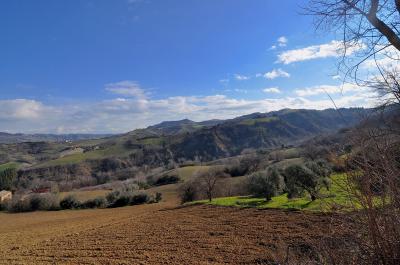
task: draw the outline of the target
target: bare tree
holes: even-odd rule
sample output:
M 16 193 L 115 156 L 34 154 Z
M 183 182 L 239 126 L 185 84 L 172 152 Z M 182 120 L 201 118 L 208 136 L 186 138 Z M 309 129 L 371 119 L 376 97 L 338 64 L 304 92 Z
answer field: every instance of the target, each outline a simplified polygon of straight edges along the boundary
M 211 202 L 217 187 L 217 185 L 221 179 L 227 177 L 227 176 L 226 172 L 225 174 L 222 168 L 211 168 L 207 170 L 202 170 L 196 173 L 196 179 L 200 185 L 200 189 L 204 192 L 208 200 Z
M 370 87 L 379 92 L 382 99 L 387 103 L 400 103 L 399 97 L 400 91 L 399 81 L 400 61 L 400 0 L 310 0 L 308 5 L 305 9 L 307 14 L 314 15 L 315 19 L 316 27 L 335 32 L 340 32 L 343 45 L 343 54 L 342 59 L 339 65 L 339 71 L 342 75 L 344 81 L 354 83 L 361 86 Z
M 399 110 L 397 107 L 391 114 L 384 111 L 376 114 L 351 134 L 350 143 L 354 148 L 347 158 L 347 180 L 342 189 L 348 193 L 348 203 L 353 206 L 353 210 L 359 210 L 351 221 L 359 224 L 356 234 L 360 235 L 358 250 L 348 254 L 358 256 L 355 264 L 385 264 L 392 265 L 400 263 L 400 136 Z M 378 93 L 381 105 L 394 104 L 400 104 L 400 0 L 310 0 L 306 9 L 308 14 L 314 15 L 317 28 L 321 28 L 339 32 L 343 45 L 343 55 L 340 61 L 338 69 L 344 82 L 352 83 L 359 86 L 368 87 Z

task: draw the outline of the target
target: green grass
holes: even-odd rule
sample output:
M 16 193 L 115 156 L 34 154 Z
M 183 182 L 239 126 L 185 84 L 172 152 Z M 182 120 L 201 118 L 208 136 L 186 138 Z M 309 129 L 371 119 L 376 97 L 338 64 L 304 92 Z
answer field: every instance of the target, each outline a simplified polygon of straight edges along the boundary
M 18 167 L 18 163 L 10 162 L 9 163 L 3 164 L 0 165 L 0 171 L 3 171 L 10 168 L 16 168 Z
M 267 123 L 279 119 L 275 117 L 263 117 L 265 118 L 248 119 L 241 121 L 240 124 L 245 125 L 252 126 L 256 124 L 257 123 Z
M 180 178 L 185 181 L 190 179 L 193 175 L 199 171 L 204 170 L 206 170 L 210 168 L 210 166 L 186 166 L 188 167 L 184 167 L 176 169 L 175 169 Z
M 304 210 L 313 211 L 327 211 L 331 210 L 332 205 L 343 207 L 343 210 L 347 209 L 349 205 L 348 197 L 341 187 L 345 184 L 345 175 L 343 174 L 332 175 L 332 184 L 329 190 L 323 189 L 320 191 L 322 199 L 318 199 L 312 202 L 307 195 L 300 198 L 288 199 L 286 194 L 284 194 L 274 197 L 268 202 L 263 198 L 257 198 L 249 196 L 230 197 L 218 198 L 214 199 L 210 202 L 206 200 L 193 202 L 193 204 L 203 204 L 223 206 L 228 206 L 249 208 L 253 208 L 266 209 L 264 208 L 279 209 Z
M 115 145 L 105 149 L 101 149 L 87 152 L 83 153 L 79 153 L 70 155 L 60 158 L 54 160 L 48 161 L 42 164 L 38 165 L 38 167 L 49 166 L 63 165 L 70 164 L 74 164 L 82 162 L 86 160 L 95 159 L 100 159 L 116 155 L 120 156 L 128 152 L 124 147 L 119 145 Z

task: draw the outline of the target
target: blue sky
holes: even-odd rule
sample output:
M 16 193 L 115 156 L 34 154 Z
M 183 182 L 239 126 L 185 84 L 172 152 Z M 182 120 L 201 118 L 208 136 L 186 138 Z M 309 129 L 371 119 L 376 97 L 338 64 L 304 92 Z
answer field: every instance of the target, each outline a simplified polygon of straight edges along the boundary
M 7 0 L 0 3 L 0 131 L 12 132 L 91 133 L 119 133 L 146 126 L 162 121 L 189 118 L 197 121 L 214 118 L 229 118 L 258 111 L 263 112 L 285 108 L 315 108 L 320 109 L 333 107 L 326 92 L 334 98 L 339 106 L 371 106 L 371 100 L 352 86 L 341 87 L 341 82 L 336 75 L 336 63 L 340 54 L 335 35 L 324 32 L 315 32 L 311 17 L 300 15 L 302 6 L 307 1 L 277 0 L 87 0 L 72 1 L 50 0 Z

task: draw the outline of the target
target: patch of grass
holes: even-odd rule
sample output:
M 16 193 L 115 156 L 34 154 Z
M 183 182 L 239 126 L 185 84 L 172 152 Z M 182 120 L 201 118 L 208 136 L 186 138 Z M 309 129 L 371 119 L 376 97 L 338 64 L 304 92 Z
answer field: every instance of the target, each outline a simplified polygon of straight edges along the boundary
M 212 199 L 212 202 L 205 200 L 193 202 L 193 204 L 205 204 L 223 206 L 228 206 L 250 208 L 257 208 L 261 209 L 265 208 L 278 209 L 306 210 L 313 211 L 329 211 L 333 205 L 343 207 L 343 209 L 348 208 L 349 201 L 348 197 L 342 187 L 344 186 L 346 176 L 343 174 L 332 175 L 332 184 L 328 192 L 325 188 L 321 190 L 320 194 L 322 198 L 313 201 L 306 195 L 300 198 L 288 199 L 286 194 L 284 194 L 274 197 L 268 202 L 263 198 L 257 198 L 249 196 L 228 197 Z
M 150 138 L 145 138 L 138 141 L 142 144 L 151 145 L 162 145 L 164 141 L 164 139 L 159 137 L 148 137 Z
M 10 168 L 15 168 L 15 169 L 18 167 L 18 163 L 10 162 L 9 163 L 1 164 L 0 167 L 0 171 L 3 171 Z
M 276 117 L 265 117 L 263 118 L 249 119 L 241 121 L 240 124 L 245 125 L 252 126 L 256 124 L 257 123 L 267 123 L 279 119 Z
M 125 149 L 123 146 L 117 145 L 116 145 L 103 149 L 95 150 L 83 153 L 79 153 L 70 155 L 60 158 L 54 160 L 48 161 L 42 164 L 38 165 L 38 167 L 49 166 L 63 165 L 70 164 L 74 164 L 82 162 L 86 160 L 95 159 L 100 159 L 116 155 L 120 156 L 129 153 L 129 150 Z
M 186 181 L 187 180 L 191 178 L 196 172 L 204 170 L 204 171 L 209 169 L 211 167 L 209 166 L 187 166 L 189 167 L 185 167 L 176 169 L 178 174 L 181 179 Z

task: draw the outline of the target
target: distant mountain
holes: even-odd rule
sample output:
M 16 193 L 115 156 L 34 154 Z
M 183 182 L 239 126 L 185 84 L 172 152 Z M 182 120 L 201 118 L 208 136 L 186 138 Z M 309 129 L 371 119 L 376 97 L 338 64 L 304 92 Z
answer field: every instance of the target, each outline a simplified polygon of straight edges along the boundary
M 76 141 L 83 140 L 98 139 L 108 137 L 112 134 L 23 134 L 17 133 L 19 134 L 13 134 L 2 132 L 0 132 L 0 143 L 10 144 L 11 143 L 34 142 L 59 142 Z
M 140 169 L 145 170 L 167 166 L 173 161 L 178 162 L 189 160 L 211 161 L 216 159 L 239 155 L 244 149 L 272 149 L 286 145 L 297 145 L 315 136 L 334 133 L 341 129 L 355 126 L 361 122 L 363 118 L 371 113 L 372 109 L 354 108 L 336 110 L 332 109 L 323 110 L 287 109 L 266 113 L 255 113 L 226 120 L 213 120 L 201 122 L 196 122 L 189 120 L 171 121 L 165 122 L 143 129 L 138 129 L 122 135 L 117 135 L 94 141 L 81 141 L 70 143 L 22 143 L 10 145 L 0 145 L 0 163 L 16 162 L 21 165 L 25 165 L 21 177 L 28 179 L 39 177 L 59 182 L 68 179 L 73 176 L 76 181 L 86 181 L 89 175 L 93 183 L 101 182 L 106 171 L 115 176 L 121 174 L 121 179 Z M 86 134 L 82 137 L 92 138 Z M 61 140 L 72 138 L 55 138 Z
M 175 156 L 190 159 L 196 157 L 200 157 L 206 160 L 238 154 L 245 149 L 250 148 L 256 149 L 261 148 L 272 148 L 284 145 L 295 144 L 320 134 L 331 133 L 346 127 L 351 127 L 359 123 L 370 111 L 362 108 L 338 109 L 329 109 L 320 111 L 316 110 L 307 110 L 303 109 L 297 110 L 286 109 L 278 111 L 266 113 L 255 113 L 222 122 L 214 126 L 208 128 L 200 129 L 182 136 L 181 138 L 175 138 L 175 142 L 170 147 Z
M 184 120 L 174 121 L 167 121 L 148 127 L 148 129 L 158 131 L 163 134 L 176 134 L 189 132 L 193 132 L 199 129 L 200 129 L 217 125 L 224 122 L 223 120 L 211 120 L 200 122 L 195 122 L 191 120 L 187 119 L 182 119 Z

